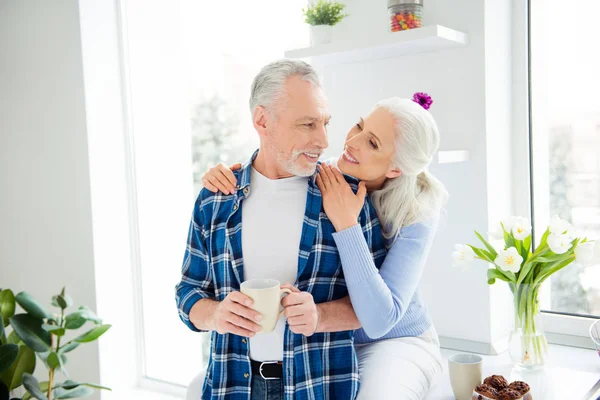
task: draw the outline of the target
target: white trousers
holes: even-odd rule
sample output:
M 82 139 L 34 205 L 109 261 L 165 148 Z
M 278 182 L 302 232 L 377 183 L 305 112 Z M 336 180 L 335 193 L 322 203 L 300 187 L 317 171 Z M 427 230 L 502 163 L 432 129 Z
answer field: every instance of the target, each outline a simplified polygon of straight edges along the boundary
M 443 371 L 439 340 L 434 326 L 418 337 L 409 337 L 388 339 L 373 343 L 355 346 L 358 358 L 361 384 L 357 400 L 421 400 L 425 399 L 430 389 Z

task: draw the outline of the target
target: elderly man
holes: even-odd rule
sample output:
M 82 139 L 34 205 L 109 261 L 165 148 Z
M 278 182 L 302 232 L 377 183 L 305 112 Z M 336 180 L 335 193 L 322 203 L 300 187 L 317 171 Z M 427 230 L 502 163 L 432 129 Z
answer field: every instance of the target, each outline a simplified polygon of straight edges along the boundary
M 181 319 L 193 331 L 212 331 L 211 354 L 201 399 L 354 399 L 358 391 L 358 368 L 353 346 L 353 330 L 360 326 L 350 304 L 339 258 L 332 235 L 335 229 L 322 211 L 321 196 L 315 182 L 317 161 L 327 145 L 327 127 L 330 117 L 325 96 L 316 73 L 310 65 L 300 61 L 282 60 L 265 66 L 253 81 L 250 103 L 254 126 L 260 137 L 260 147 L 248 163 L 235 173 L 238 185 L 234 193 L 213 193 L 203 189 L 195 204 L 182 271 L 182 278 L 176 289 L 176 298 Z M 251 308 L 252 300 L 239 291 L 242 281 L 262 278 L 294 283 L 293 292 L 283 300 L 287 318 L 281 318 L 273 333 L 257 335 L 261 316 Z M 374 254 L 385 247 L 374 209 L 367 200 L 359 218 L 369 245 Z

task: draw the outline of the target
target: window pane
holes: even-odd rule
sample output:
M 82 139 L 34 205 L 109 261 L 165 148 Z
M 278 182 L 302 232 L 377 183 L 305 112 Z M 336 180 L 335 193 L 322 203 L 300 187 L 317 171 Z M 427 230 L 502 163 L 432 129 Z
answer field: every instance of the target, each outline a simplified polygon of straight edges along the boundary
M 157 202 L 161 191 L 139 193 L 138 200 L 140 208 L 140 233 L 142 237 L 141 264 L 144 315 L 143 330 L 145 342 L 145 375 L 150 378 L 186 386 L 196 374 L 206 369 L 209 345 L 209 335 L 192 332 L 178 319 L 174 303 L 173 287 L 180 277 L 179 270 L 185 248 L 185 238 L 194 200 L 201 188 L 200 178 L 207 169 L 219 162 L 229 163 L 246 161 L 258 146 L 258 136 L 252 125 L 248 103 L 251 81 L 261 68 L 267 63 L 284 57 L 284 51 L 290 48 L 307 46 L 308 32 L 302 16 L 302 8 L 306 6 L 306 0 L 258 0 L 251 2 L 235 2 L 180 0 L 179 46 L 183 49 L 186 64 L 180 69 L 188 72 L 187 92 L 181 100 L 189 117 L 185 125 L 191 129 L 191 140 L 184 143 L 185 156 L 193 171 L 186 171 L 185 178 L 189 183 L 189 193 L 175 193 L 171 190 Z M 150 182 L 147 186 L 157 187 L 153 179 L 157 174 L 174 176 L 173 163 L 178 163 L 180 153 L 173 151 L 175 138 L 181 138 L 176 128 L 169 133 L 167 149 L 163 131 L 158 131 L 154 147 L 144 146 L 154 127 L 150 125 L 136 131 L 136 151 L 138 184 L 145 177 Z M 178 220 L 167 225 L 156 226 L 157 209 L 160 214 L 169 214 L 167 220 Z M 194 186 L 194 198 L 186 199 L 189 209 L 178 210 L 181 196 L 188 197 Z M 130 57 L 142 66 L 147 62 L 137 52 Z M 144 96 L 137 95 L 133 87 L 134 106 L 144 102 Z M 154 119 L 139 111 L 135 118 L 149 120 Z M 169 250 L 164 244 L 164 237 L 173 238 Z M 162 169 L 152 175 L 149 170 L 158 165 Z M 149 237 L 153 232 L 157 237 L 154 242 Z
M 202 186 L 200 179 L 207 169 L 220 162 L 228 164 L 246 161 L 258 146 L 258 136 L 253 127 L 248 103 L 252 79 L 265 64 L 284 57 L 284 51 L 290 48 L 307 46 L 308 32 L 301 11 L 306 5 L 306 0 L 262 0 L 251 2 L 235 2 L 235 10 L 231 10 L 232 4 L 227 2 L 199 2 L 189 0 L 186 4 L 184 40 L 192 77 L 189 102 L 191 110 L 192 152 L 195 192 L 198 193 Z M 216 16 L 210 18 L 202 17 L 207 15 Z
M 593 0 L 577 0 L 568 4 L 578 11 L 577 23 L 571 23 L 563 30 L 565 2 L 556 0 L 533 0 L 531 8 L 531 71 L 533 142 L 532 148 L 534 184 L 534 218 L 539 240 L 540 230 L 547 226 L 550 216 L 557 214 L 571 222 L 576 229 L 584 232 L 593 239 L 600 236 L 600 117 L 600 55 L 596 49 L 600 38 L 594 19 L 600 12 L 600 2 Z M 570 313 L 600 315 L 600 252 L 596 252 L 596 256 L 589 264 L 569 266 L 552 277 L 549 301 L 543 307 L 552 311 Z

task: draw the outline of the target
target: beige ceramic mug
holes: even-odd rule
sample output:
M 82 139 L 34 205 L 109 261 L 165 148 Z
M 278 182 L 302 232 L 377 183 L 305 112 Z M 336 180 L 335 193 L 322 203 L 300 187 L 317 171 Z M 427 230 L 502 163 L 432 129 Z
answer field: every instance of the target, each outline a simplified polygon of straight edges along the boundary
M 278 320 L 283 314 L 283 310 L 280 310 L 282 295 L 293 293 L 290 289 L 281 289 L 279 281 L 272 279 L 253 279 L 241 283 L 241 292 L 249 297 L 253 299 L 253 304 L 250 308 L 254 309 L 262 315 L 262 320 L 257 323 L 263 327 L 259 333 L 271 333 L 275 328 Z
M 482 363 L 483 359 L 479 356 L 471 354 L 456 354 L 458 355 L 451 356 L 448 361 L 449 367 L 449 372 L 451 384 L 456 400 L 471 400 L 472 398 L 474 388 L 482 383 Z

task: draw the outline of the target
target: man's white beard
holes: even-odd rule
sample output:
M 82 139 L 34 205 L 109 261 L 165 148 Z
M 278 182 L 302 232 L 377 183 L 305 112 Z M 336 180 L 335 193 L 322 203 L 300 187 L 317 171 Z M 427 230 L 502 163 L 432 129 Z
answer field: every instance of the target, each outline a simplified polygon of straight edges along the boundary
M 316 169 L 316 162 L 314 165 L 302 166 L 298 165 L 298 158 L 302 156 L 305 151 L 294 151 L 291 156 L 288 156 L 282 152 L 277 151 L 277 161 L 285 171 L 295 176 L 312 176 Z M 316 154 L 320 154 L 320 150 L 319 152 L 315 152 Z M 312 151 L 308 151 L 309 153 Z

